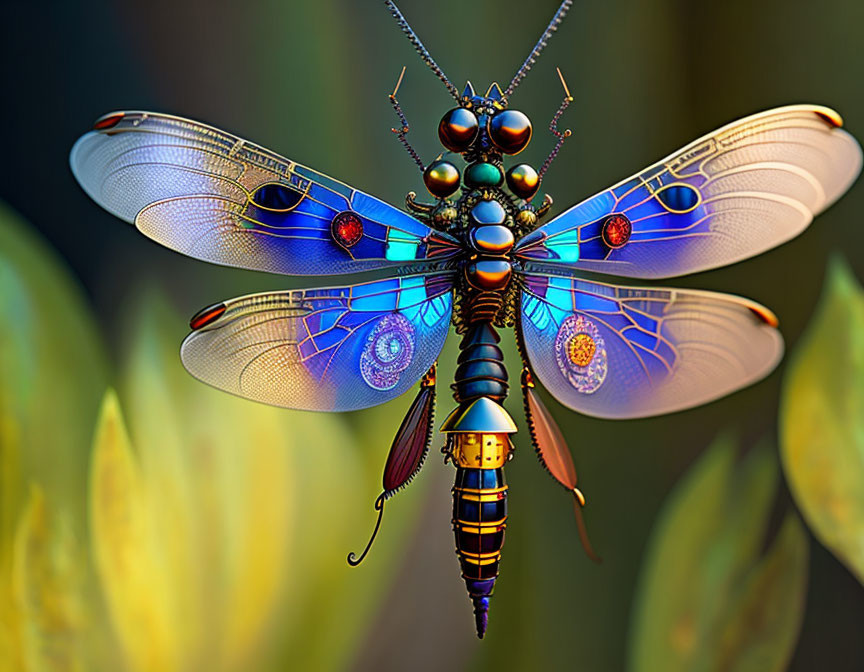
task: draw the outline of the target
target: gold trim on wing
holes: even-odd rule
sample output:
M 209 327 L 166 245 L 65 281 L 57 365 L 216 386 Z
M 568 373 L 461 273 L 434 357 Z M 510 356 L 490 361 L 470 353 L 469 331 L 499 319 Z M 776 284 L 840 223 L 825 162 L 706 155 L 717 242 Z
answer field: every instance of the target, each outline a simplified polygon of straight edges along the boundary
M 673 214 L 686 214 L 698 208 L 703 203 L 703 198 L 700 190 L 684 182 L 674 182 L 669 184 L 664 185 L 655 191 L 648 187 L 656 201 L 667 211 Z M 696 193 L 697 197 L 695 203 L 689 208 L 682 210 L 677 210 L 670 207 L 660 198 L 660 194 L 673 187 L 683 187 Z

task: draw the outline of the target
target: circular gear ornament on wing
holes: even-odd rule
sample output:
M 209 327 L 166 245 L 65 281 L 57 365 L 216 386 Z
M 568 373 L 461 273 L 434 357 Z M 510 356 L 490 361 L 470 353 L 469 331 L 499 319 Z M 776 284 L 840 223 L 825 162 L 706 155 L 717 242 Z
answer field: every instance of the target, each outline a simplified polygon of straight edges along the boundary
M 396 386 L 402 373 L 412 362 L 415 350 L 415 334 L 413 324 L 401 314 L 395 313 L 383 316 L 368 336 L 360 358 L 360 368 L 363 379 L 371 388 L 384 391 Z
M 561 325 L 556 336 L 555 345 L 555 354 L 557 363 L 562 373 L 571 385 L 580 393 L 590 394 L 596 391 L 604 382 L 608 369 L 607 353 L 604 340 L 595 324 L 581 315 L 570 315 Z

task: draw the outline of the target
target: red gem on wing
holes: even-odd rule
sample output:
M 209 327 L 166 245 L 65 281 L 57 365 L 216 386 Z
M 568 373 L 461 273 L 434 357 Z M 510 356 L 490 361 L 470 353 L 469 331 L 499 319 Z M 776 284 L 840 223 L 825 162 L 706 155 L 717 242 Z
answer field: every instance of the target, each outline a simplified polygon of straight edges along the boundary
M 344 211 L 337 214 L 333 219 L 331 223 L 331 234 L 336 242 L 346 248 L 351 247 L 360 241 L 363 235 L 363 224 L 361 219 L 352 211 Z
M 626 216 L 619 214 L 608 216 L 604 222 L 601 235 L 604 243 L 611 249 L 617 249 L 623 247 L 630 239 L 632 232 L 632 225 L 630 221 Z

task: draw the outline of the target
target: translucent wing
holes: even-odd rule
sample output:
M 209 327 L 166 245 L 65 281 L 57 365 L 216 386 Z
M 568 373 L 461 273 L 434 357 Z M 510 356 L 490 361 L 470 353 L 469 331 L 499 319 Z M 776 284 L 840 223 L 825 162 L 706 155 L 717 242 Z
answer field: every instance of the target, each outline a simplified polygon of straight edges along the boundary
M 177 117 L 143 112 L 120 112 L 105 116 L 74 145 L 70 159 L 73 173 L 87 193 L 110 212 L 134 224 L 149 237 L 174 250 L 213 263 L 287 274 L 312 275 L 346 273 L 444 258 L 458 251 L 451 236 L 433 230 L 400 210 L 344 184 L 223 131 Z
M 740 120 L 700 139 L 636 175 L 566 211 L 517 242 L 516 255 L 523 260 L 549 264 L 544 270 L 555 274 L 567 267 L 622 276 L 644 278 L 672 277 L 725 265 L 759 254 L 798 235 L 814 217 L 846 192 L 861 170 L 862 152 L 854 138 L 840 128 L 841 118 L 830 109 L 806 104 L 775 109 Z
M 764 307 L 742 298 L 716 293 L 686 290 L 625 287 L 560 277 L 531 274 L 524 276 L 521 311 L 521 334 L 532 367 L 543 385 L 565 405 L 589 415 L 608 418 L 634 418 L 667 413 L 703 404 L 761 379 L 775 367 L 783 352 L 783 341 L 776 327 L 776 318 Z
M 182 362 L 191 374 L 210 385 L 253 400 L 290 408 L 324 411 L 346 411 L 370 407 L 395 398 L 411 387 L 432 366 L 442 347 L 448 331 L 452 309 L 452 276 L 445 273 L 401 277 L 345 287 L 261 293 L 233 299 L 203 310 L 191 320 L 194 331 L 185 339 L 181 349 Z

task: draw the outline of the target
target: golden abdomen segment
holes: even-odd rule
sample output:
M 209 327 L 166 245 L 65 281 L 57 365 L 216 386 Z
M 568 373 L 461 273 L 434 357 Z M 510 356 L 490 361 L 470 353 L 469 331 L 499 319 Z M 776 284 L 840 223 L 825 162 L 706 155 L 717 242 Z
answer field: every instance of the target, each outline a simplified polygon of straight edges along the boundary
M 456 479 L 453 489 L 453 525 L 457 553 L 468 592 L 474 605 L 478 636 L 482 638 L 486 630 L 489 601 L 498 574 L 507 516 L 507 489 L 503 467 L 511 451 L 509 436 L 505 433 L 467 433 L 448 434 L 448 449 L 457 468 Z

